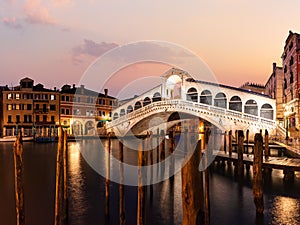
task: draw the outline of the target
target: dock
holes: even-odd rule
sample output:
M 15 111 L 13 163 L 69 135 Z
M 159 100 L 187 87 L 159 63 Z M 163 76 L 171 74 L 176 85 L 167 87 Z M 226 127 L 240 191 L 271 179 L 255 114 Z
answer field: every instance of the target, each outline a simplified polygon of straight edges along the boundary
M 270 172 L 273 169 L 283 170 L 285 180 L 289 180 L 294 178 L 294 175 L 296 171 L 300 171 L 300 159 L 283 157 L 278 157 L 270 156 L 268 160 L 263 159 L 263 166 L 262 164 L 263 169 L 269 169 Z M 230 163 L 237 164 L 238 157 L 237 153 L 233 152 L 231 157 L 227 154 L 223 152 L 219 151 L 218 153 L 214 153 L 215 157 L 216 157 L 215 160 L 219 162 L 222 161 L 226 161 Z M 243 164 L 249 169 L 253 164 L 254 155 L 248 154 L 243 154 Z

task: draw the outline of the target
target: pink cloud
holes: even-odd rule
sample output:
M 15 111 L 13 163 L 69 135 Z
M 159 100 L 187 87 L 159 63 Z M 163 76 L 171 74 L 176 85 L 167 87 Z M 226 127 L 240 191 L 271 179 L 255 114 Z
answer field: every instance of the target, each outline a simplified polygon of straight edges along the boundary
M 13 28 L 18 29 L 22 28 L 21 24 L 18 23 L 16 18 L 14 17 L 11 18 L 5 17 L 3 18 L 1 19 L 3 20 L 1 20 L 3 24 L 9 27 Z
M 84 39 L 84 43 L 80 45 L 73 48 L 72 51 L 72 59 L 74 64 L 79 64 L 86 60 L 85 59 L 94 58 L 98 57 L 104 53 L 118 46 L 118 44 L 114 43 L 107 43 L 105 42 L 97 43 L 92 40 Z
M 26 0 L 25 4 L 24 5 L 24 12 L 26 16 L 26 19 L 25 19 L 28 23 L 37 24 L 55 24 L 56 22 L 54 18 L 50 15 L 48 9 L 44 6 L 42 5 L 40 0 Z
M 52 5 L 56 7 L 64 7 L 70 5 L 71 1 L 72 0 L 51 0 Z

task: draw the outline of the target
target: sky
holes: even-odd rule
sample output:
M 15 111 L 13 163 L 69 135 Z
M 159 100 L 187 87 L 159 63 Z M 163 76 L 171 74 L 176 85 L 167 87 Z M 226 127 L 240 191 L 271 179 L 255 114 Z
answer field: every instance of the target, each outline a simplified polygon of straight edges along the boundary
M 0 0 L 0 85 L 6 85 L 13 86 L 18 85 L 20 78 L 29 77 L 49 88 L 55 87 L 60 88 L 65 84 L 79 84 L 86 72 L 101 55 L 108 54 L 113 49 L 132 43 L 147 40 L 155 40 L 172 43 L 188 49 L 202 59 L 215 74 L 216 80 L 220 83 L 235 86 L 239 86 L 248 81 L 263 84 L 267 81 L 272 71 L 272 62 L 281 65 L 281 56 L 286 38 L 290 30 L 300 33 L 300 2 L 296 0 L 281 1 L 277 0 L 252 1 L 240 0 L 212 0 L 208 1 L 198 0 L 166 0 L 162 1 L 138 0 L 40 0 Z M 127 85 L 129 80 L 138 80 L 143 77 L 158 76 L 168 69 L 170 65 L 155 63 L 140 62 L 123 68 L 117 71 L 119 79 L 106 84 L 101 88 L 108 88 L 111 95 L 117 95 L 123 83 Z M 138 83 L 139 91 L 146 90 L 151 82 L 147 80 Z

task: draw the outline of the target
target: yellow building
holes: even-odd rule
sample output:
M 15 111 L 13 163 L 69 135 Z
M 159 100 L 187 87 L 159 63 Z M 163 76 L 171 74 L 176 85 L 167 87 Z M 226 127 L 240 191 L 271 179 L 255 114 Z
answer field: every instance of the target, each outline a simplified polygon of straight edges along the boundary
M 2 131 L 2 136 L 12 136 L 17 134 L 19 130 L 22 130 L 23 134 L 27 136 L 37 135 L 38 136 L 51 136 L 56 135 L 56 129 L 59 124 L 59 113 L 60 109 L 59 100 L 59 91 L 47 89 L 41 84 L 34 85 L 34 81 L 29 78 L 25 78 L 20 81 L 19 87 L 7 88 L 2 91 L 2 107 L 3 111 L 2 114 L 3 118 Z

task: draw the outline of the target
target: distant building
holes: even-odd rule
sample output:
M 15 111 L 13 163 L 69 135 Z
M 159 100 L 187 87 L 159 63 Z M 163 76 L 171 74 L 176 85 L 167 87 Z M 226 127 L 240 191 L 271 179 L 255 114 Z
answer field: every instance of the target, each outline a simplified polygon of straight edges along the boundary
M 276 119 L 277 123 L 283 127 L 284 127 L 283 98 L 283 78 L 284 80 L 283 68 L 276 65 L 276 63 L 273 63 L 273 66 L 272 73 L 266 83 L 265 88 L 265 94 L 276 100 Z
M 297 33 L 293 33 L 291 30 L 285 42 L 284 50 L 282 56 L 284 74 L 283 89 L 283 98 L 285 123 L 285 127 L 289 127 L 291 132 L 296 131 L 300 129 L 300 124 L 299 101 L 300 79 L 300 35 Z
M 245 83 L 241 86 L 240 87 L 241 89 L 248 90 L 248 91 L 257 93 L 261 94 L 265 94 L 265 86 L 261 84 L 247 82 Z
M 108 95 L 108 91 L 106 88 L 104 94 L 100 93 L 87 89 L 82 85 L 79 87 L 69 85 L 65 85 L 61 88 L 60 95 L 61 93 L 60 112 L 60 122 L 63 127 L 67 130 L 69 135 L 97 135 L 97 128 L 99 128 L 98 131 L 103 127 L 106 121 L 111 121 L 112 117 L 111 113 L 112 109 L 117 103 L 117 99 Z
M 59 91 L 47 89 L 41 84 L 34 85 L 34 81 L 29 78 L 25 78 L 20 81 L 20 86 L 9 88 L 5 88 L 2 92 L 2 107 L 3 111 L 2 116 L 3 120 L 2 127 L 2 136 L 9 136 L 16 135 L 20 129 L 25 136 L 37 135 L 48 136 L 55 135 L 57 131 L 56 129 L 59 124 Z

